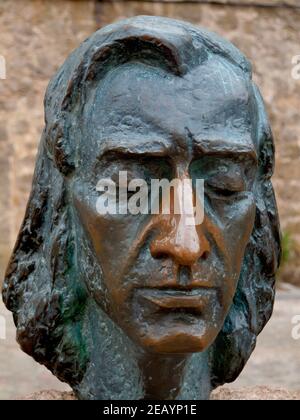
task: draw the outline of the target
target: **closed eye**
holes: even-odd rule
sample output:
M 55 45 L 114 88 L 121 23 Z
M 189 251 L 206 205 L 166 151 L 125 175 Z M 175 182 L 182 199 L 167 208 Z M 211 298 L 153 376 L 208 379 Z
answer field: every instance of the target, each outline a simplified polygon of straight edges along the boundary
M 231 197 L 235 195 L 241 191 L 232 190 L 227 188 L 213 186 L 209 185 L 209 190 L 213 192 L 218 195 L 221 195 L 225 197 Z
M 210 179 L 206 183 L 208 190 L 218 195 L 225 197 L 231 197 L 241 192 L 245 191 L 245 183 L 242 178 L 238 177 L 234 179 L 229 178 L 225 176 L 221 178 L 219 175 L 218 177 Z

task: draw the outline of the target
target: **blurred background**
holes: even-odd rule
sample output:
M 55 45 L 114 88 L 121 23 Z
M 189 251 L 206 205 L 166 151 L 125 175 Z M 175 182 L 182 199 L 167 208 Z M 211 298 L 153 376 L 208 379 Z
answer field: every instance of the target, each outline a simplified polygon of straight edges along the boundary
M 274 182 L 283 235 L 283 263 L 278 275 L 277 294 L 274 316 L 259 338 L 257 348 L 240 378 L 231 387 L 253 386 L 260 384 L 300 391 L 300 341 L 297 337 L 296 322 L 300 321 L 300 80 L 300 0 L 198 0 L 124 1 L 105 0 L 0 0 L 0 65 L 5 62 L 5 72 L 0 70 L 0 285 L 24 213 L 30 189 L 38 142 L 43 128 L 43 96 L 49 80 L 71 51 L 93 32 L 103 26 L 120 19 L 137 15 L 157 15 L 186 20 L 214 31 L 227 38 L 243 51 L 253 64 L 254 78 L 260 88 L 266 103 L 274 134 L 277 154 Z M 0 399 L 13 398 L 43 389 L 69 389 L 51 375 L 45 368 L 41 367 L 20 351 L 15 341 L 15 332 L 11 316 L 0 302 Z

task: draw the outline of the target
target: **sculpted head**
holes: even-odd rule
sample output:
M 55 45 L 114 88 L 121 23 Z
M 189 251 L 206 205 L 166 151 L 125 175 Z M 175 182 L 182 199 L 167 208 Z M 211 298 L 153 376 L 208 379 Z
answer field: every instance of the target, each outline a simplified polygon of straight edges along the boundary
M 240 372 L 254 348 L 257 336 L 271 315 L 274 296 L 274 278 L 280 255 L 279 224 L 271 180 L 274 163 L 273 139 L 262 99 L 251 77 L 251 65 L 235 47 L 215 35 L 185 23 L 162 18 L 137 17 L 107 27 L 97 32 L 73 52 L 50 83 L 45 98 L 45 126 L 38 155 L 32 191 L 23 224 L 7 271 L 3 293 L 6 305 L 14 314 L 19 342 L 24 350 L 49 368 L 61 379 L 67 381 L 84 397 L 88 396 L 87 384 L 97 372 L 90 372 L 96 357 L 95 345 L 106 361 L 108 352 L 118 354 L 125 373 L 127 357 L 132 367 L 139 354 L 170 358 L 197 353 L 206 355 L 209 368 L 210 388 L 234 380 Z M 135 214 L 99 214 L 96 204 L 99 196 L 96 186 L 100 178 L 109 178 L 117 183 L 121 171 L 127 171 L 128 180 L 143 179 L 149 186 L 152 179 L 204 179 L 204 218 L 201 224 L 186 224 L 186 214 L 151 214 L 147 212 Z M 93 397 L 102 397 L 104 392 L 92 390 Z

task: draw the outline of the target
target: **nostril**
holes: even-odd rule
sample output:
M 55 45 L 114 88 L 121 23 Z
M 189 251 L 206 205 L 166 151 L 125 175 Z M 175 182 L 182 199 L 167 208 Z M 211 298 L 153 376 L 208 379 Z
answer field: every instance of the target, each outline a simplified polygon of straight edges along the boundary
M 208 259 L 209 253 L 210 252 L 206 251 L 202 254 L 201 258 L 204 260 L 207 260 Z
M 155 258 L 158 259 L 166 259 L 168 258 L 168 254 L 165 252 L 156 252 L 154 255 Z

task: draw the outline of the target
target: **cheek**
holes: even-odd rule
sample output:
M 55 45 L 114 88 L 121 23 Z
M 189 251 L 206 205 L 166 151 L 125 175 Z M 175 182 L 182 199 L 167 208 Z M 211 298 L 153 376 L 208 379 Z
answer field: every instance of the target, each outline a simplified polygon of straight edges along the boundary
M 241 198 L 232 205 L 228 206 L 224 215 L 225 216 L 223 221 L 224 225 L 224 239 L 233 270 L 236 273 L 240 271 L 241 265 L 243 260 L 245 249 L 249 241 L 253 228 L 254 224 L 256 207 L 253 195 L 251 193 L 247 193 L 244 198 Z
M 139 227 L 142 223 L 142 217 L 126 215 L 109 215 L 111 214 L 102 215 L 97 212 L 96 203 L 99 196 L 97 193 L 93 193 L 85 194 L 83 188 L 74 188 L 73 193 L 73 201 L 79 220 L 83 226 L 89 238 L 104 275 L 104 279 L 108 287 L 113 284 L 115 285 L 120 282 L 128 262 L 133 256 L 133 244 L 138 234 Z
M 216 275 L 220 286 L 222 290 L 222 307 L 227 308 L 231 301 L 235 293 L 237 284 L 239 278 L 246 247 L 249 241 L 253 228 L 256 208 L 254 198 L 252 193 L 244 193 L 240 195 L 234 200 L 222 200 L 220 199 L 211 201 L 210 211 L 208 218 L 214 228 L 210 232 L 215 244 L 215 252 L 212 257 L 215 256 L 220 260 L 220 266 Z

